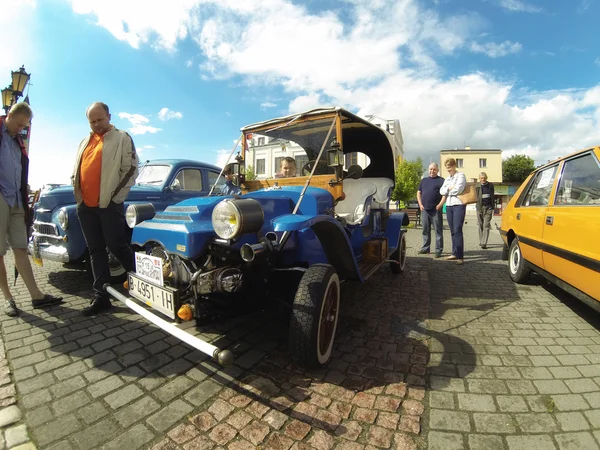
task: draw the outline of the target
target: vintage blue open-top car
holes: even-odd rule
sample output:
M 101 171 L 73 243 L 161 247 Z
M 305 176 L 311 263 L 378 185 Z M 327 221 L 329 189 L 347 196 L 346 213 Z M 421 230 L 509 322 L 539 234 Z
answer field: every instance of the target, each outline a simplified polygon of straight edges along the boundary
M 340 282 L 350 280 L 364 283 L 382 264 L 389 264 L 392 274 L 404 270 L 406 249 L 404 226 L 408 218 L 402 213 L 389 214 L 389 198 L 394 185 L 396 156 L 389 132 L 341 108 L 325 108 L 242 127 L 242 151 L 235 164 L 241 195 L 194 198 L 186 200 L 155 214 L 149 205 L 130 206 L 126 213 L 129 225 L 134 227 L 132 241 L 136 255 L 136 273 L 129 273 L 127 286 L 130 298 L 107 285 L 109 293 L 162 328 L 225 365 L 233 362 L 231 352 L 213 346 L 194 335 L 204 323 L 247 311 L 249 306 L 260 308 L 272 300 L 289 306 L 289 344 L 292 359 L 303 367 L 319 367 L 330 360 L 340 309 Z M 259 180 L 244 180 L 244 158 L 249 134 L 256 134 L 295 142 L 303 148 L 308 158 L 297 176 Z M 344 153 L 363 152 L 371 161 L 364 169 L 355 164 L 344 171 Z
M 87 264 L 88 257 L 86 244 L 76 212 L 76 205 L 72 186 L 62 186 L 44 192 L 36 204 L 32 237 L 29 244 L 30 252 L 37 259 L 55 261 L 72 265 Z M 147 161 L 140 169 L 136 183 L 131 189 L 125 202 L 126 206 L 133 203 L 152 203 L 156 211 L 162 211 L 168 206 L 189 198 L 208 194 L 212 186 L 219 177 L 221 169 L 212 165 L 196 161 L 177 159 Z M 109 264 L 113 281 L 123 280 L 126 271 L 109 251 Z

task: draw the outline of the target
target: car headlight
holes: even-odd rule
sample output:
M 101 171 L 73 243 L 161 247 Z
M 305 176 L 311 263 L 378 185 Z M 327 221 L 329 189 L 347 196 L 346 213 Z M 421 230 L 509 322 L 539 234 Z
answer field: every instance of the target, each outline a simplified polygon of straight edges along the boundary
M 127 207 L 125 215 L 127 225 L 131 228 L 134 228 L 138 224 L 146 220 L 152 219 L 155 214 L 155 210 L 153 204 L 149 203 L 142 204 L 131 204 Z
M 264 214 L 261 206 L 255 199 L 228 199 L 222 201 L 215 206 L 212 215 L 212 224 L 216 234 L 223 239 L 232 239 L 242 234 L 257 232 L 261 229 L 264 221 Z
M 59 225 L 63 230 L 67 230 L 69 224 L 68 215 L 66 208 L 61 208 L 58 213 L 58 219 Z

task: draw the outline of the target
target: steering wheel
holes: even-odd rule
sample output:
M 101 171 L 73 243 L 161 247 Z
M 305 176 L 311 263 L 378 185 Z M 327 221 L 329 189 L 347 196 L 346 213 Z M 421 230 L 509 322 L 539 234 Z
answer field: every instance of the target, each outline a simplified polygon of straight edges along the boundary
M 319 165 L 323 165 L 327 167 L 328 167 L 326 162 L 322 160 L 316 161 L 318 160 L 310 160 L 310 161 L 303 165 L 301 170 L 301 174 L 304 176 L 309 176 L 312 171 L 315 164 L 316 163 Z

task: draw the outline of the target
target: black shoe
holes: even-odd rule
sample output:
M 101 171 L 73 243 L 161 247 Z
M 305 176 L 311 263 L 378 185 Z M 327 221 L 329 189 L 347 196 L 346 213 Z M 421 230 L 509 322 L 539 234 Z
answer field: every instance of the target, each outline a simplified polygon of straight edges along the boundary
M 62 297 L 57 297 L 46 293 L 42 299 L 36 299 L 32 300 L 32 304 L 33 308 L 39 308 L 47 306 L 59 304 L 63 301 Z
M 442 253 L 440 252 L 436 252 L 435 254 L 435 258 L 440 258 L 442 255 Z
M 481 245 L 482 250 L 483 249 L 487 249 L 487 246 L 485 245 Z
M 422 250 L 419 250 L 418 254 L 429 254 L 430 252 L 429 250 L 425 250 L 421 249 Z
M 4 310 L 5 314 L 10 317 L 16 317 L 20 314 L 19 313 L 17 309 L 16 304 L 13 299 L 11 299 L 5 301 Z
M 103 311 L 111 310 L 112 305 L 109 299 L 104 298 L 100 297 L 95 297 L 92 301 L 90 306 L 83 309 L 81 314 L 84 316 L 90 316 L 95 315 Z

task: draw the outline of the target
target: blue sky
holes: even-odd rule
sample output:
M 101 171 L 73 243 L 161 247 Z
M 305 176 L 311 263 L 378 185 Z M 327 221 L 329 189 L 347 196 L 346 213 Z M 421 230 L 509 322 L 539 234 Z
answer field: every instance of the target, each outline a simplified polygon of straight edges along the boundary
M 84 110 L 92 101 L 104 101 L 110 106 L 113 124 L 132 133 L 142 158 L 181 157 L 221 163 L 239 136 L 239 129 L 247 124 L 319 106 L 340 105 L 357 113 L 401 120 L 407 158 L 437 159 L 439 149 L 460 147 L 501 148 L 505 155 L 527 153 L 539 163 L 580 148 L 600 144 L 600 40 L 597 33 L 600 4 L 599 0 L 313 0 L 300 1 L 272 0 L 169 0 L 167 9 L 161 2 L 129 0 L 94 2 L 86 0 L 16 0 L 13 11 L 0 17 L 5 38 L 0 73 L 8 85 L 11 71 L 23 65 L 32 75 L 29 96 L 35 115 L 32 126 L 30 183 L 34 188 L 49 182 L 68 182 L 78 142 L 89 132 Z

